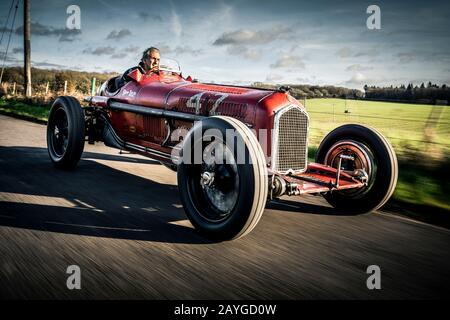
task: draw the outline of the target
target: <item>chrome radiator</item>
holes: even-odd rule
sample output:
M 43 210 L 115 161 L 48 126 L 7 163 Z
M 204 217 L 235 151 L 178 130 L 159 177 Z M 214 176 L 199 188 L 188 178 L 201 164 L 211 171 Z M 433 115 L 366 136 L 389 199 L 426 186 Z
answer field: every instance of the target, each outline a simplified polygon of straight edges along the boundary
M 297 173 L 304 172 L 307 166 L 308 148 L 308 134 L 309 118 L 306 111 L 297 106 L 287 106 L 277 111 L 274 118 L 274 124 L 272 140 L 272 150 L 271 154 L 272 162 L 272 170 L 276 172 L 284 174 L 289 173 Z

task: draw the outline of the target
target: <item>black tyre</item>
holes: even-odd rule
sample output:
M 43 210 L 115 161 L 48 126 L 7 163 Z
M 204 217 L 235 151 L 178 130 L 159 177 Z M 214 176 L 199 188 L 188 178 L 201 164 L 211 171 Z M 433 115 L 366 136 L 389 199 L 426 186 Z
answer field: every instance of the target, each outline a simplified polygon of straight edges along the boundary
M 85 139 L 85 126 L 84 113 L 79 103 L 75 98 L 68 96 L 60 96 L 54 102 L 50 111 L 47 128 L 47 140 L 48 152 L 51 160 L 57 168 L 66 169 L 71 169 L 75 168 L 83 152 Z
M 353 124 L 348 124 L 337 128 L 330 132 L 323 140 L 318 149 L 315 162 L 329 165 L 337 169 L 340 154 L 350 155 L 354 157 L 354 161 L 342 161 L 341 168 L 349 172 L 354 172 L 355 170 L 362 169 L 367 173 L 367 184 L 364 188 L 329 192 L 323 196 L 334 207 L 339 211 L 346 214 L 357 214 L 369 212 L 377 209 L 386 203 L 393 193 L 396 186 L 398 174 L 398 165 L 396 155 L 392 147 L 383 135 L 375 130 L 361 125 Z
M 182 152 L 182 160 L 179 164 L 177 173 L 180 196 L 185 211 L 189 219 L 198 232 L 209 238 L 220 241 L 240 238 L 250 232 L 256 225 L 263 214 L 268 192 L 268 182 L 266 162 L 262 149 L 254 134 L 241 122 L 233 118 L 220 116 L 208 118 L 196 124 L 191 130 L 184 141 Z M 224 139 L 229 129 L 234 131 L 233 139 Z M 200 150 L 200 160 L 195 161 L 195 150 Z

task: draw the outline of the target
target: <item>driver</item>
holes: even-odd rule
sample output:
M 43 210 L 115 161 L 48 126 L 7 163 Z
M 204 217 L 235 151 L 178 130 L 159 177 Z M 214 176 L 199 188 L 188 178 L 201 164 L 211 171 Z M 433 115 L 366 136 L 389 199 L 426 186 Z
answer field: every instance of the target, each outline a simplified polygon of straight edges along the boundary
M 119 89 L 128 82 L 132 80 L 128 75 L 134 70 L 139 69 L 142 74 L 147 74 L 152 72 L 155 73 L 159 73 L 160 57 L 160 52 L 158 48 L 154 47 L 150 47 L 143 51 L 141 60 L 137 66 L 128 69 L 124 73 L 117 81 L 116 87 Z

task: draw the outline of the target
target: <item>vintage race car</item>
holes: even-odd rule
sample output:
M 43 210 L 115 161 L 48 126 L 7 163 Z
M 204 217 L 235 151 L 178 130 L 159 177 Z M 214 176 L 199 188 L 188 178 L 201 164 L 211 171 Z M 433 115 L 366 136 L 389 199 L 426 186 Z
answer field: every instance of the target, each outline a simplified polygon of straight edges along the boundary
M 325 136 L 318 149 L 315 163 L 308 162 L 308 141 L 309 117 L 303 105 L 289 94 L 289 87 L 281 87 L 277 90 L 267 90 L 248 87 L 199 83 L 189 77 L 183 77 L 177 63 L 161 64 L 160 73 L 142 74 L 136 69 L 130 75 L 131 81 L 117 89 L 118 78 L 112 78 L 103 84 L 96 95 L 85 99 L 89 105 L 84 107 L 73 97 L 63 96 L 57 98 L 50 111 L 47 132 L 48 153 L 57 168 L 71 169 L 76 166 L 82 154 L 85 141 L 91 144 L 101 140 L 108 146 L 148 156 L 177 171 L 179 193 L 185 211 L 193 226 L 205 236 L 218 240 L 236 239 L 250 232 L 260 220 L 267 202 L 280 197 L 308 194 L 320 194 L 339 212 L 350 214 L 366 213 L 380 208 L 391 196 L 396 186 L 398 167 L 395 152 L 385 137 L 376 130 L 357 124 L 349 124 L 338 127 Z

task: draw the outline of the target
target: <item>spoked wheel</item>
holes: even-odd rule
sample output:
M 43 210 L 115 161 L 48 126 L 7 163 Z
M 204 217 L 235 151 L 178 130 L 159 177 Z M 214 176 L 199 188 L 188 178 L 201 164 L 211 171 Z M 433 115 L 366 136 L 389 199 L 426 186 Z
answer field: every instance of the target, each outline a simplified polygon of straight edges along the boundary
M 59 97 L 54 103 L 50 111 L 47 128 L 47 143 L 49 155 L 52 161 L 56 167 L 66 169 L 71 169 L 76 166 L 80 158 L 84 148 L 85 129 L 84 114 L 79 102 L 74 97 Z
M 235 239 L 243 236 L 249 232 L 255 227 L 263 212 L 267 195 L 268 184 L 265 159 L 258 141 L 252 132 L 243 124 L 236 119 L 225 117 L 211 117 L 195 125 L 185 140 L 183 147 L 183 160 L 178 167 L 178 184 L 181 199 L 186 213 L 191 222 L 198 231 L 204 235 L 215 240 L 222 240 Z M 229 142 L 226 138 L 226 130 L 233 130 L 235 136 Z M 186 156 L 187 152 L 191 156 Z
M 337 168 L 339 161 L 341 155 L 349 156 L 354 159 L 350 161 L 348 157 L 342 159 L 341 166 L 341 170 L 356 174 L 362 177 L 366 180 L 366 184 L 363 188 L 337 191 L 330 192 L 324 195 L 325 199 L 338 210 L 344 213 L 355 214 L 369 212 L 379 208 L 388 201 L 394 191 L 397 182 L 398 170 L 397 158 L 392 147 L 383 135 L 373 129 L 359 125 L 349 124 L 337 128 L 328 134 L 321 143 L 318 149 L 316 157 L 316 163 L 322 163 Z

